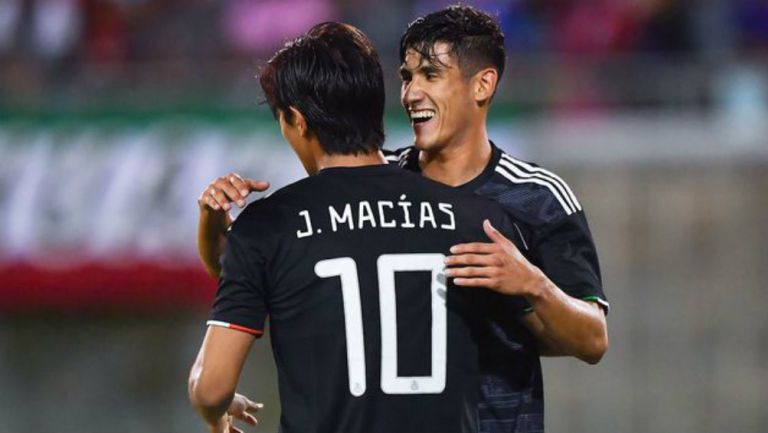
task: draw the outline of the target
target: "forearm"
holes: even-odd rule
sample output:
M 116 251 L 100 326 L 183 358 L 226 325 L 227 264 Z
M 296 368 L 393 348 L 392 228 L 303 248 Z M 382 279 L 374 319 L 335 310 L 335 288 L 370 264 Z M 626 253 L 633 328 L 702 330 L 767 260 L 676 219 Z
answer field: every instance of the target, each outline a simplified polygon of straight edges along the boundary
M 235 391 L 242 368 L 250 346 L 254 339 L 252 335 L 227 328 L 209 327 L 198 355 L 190 371 L 188 383 L 189 400 L 193 407 L 205 421 L 211 431 L 221 431 L 216 428 L 226 424 L 225 414 L 235 395 Z
M 526 319 L 528 323 L 534 323 L 534 332 L 541 343 L 543 355 L 561 355 L 574 356 L 591 364 L 596 364 L 602 357 L 608 348 L 607 326 L 604 313 L 597 304 L 576 299 L 566 294 L 544 275 L 542 276 L 526 297 L 533 307 L 533 316 Z
M 220 386 L 223 381 L 212 381 L 204 375 L 201 356 L 198 359 L 191 369 L 188 384 L 188 390 L 190 403 L 210 428 L 219 424 L 234 396 L 234 388 L 230 390 Z
M 197 401 L 191 399 L 192 405 L 208 427 L 209 431 L 216 432 L 220 430 L 219 426 L 225 421 L 225 415 L 230 402 L 231 402 L 231 398 L 227 401 L 212 405 L 210 405 Z
M 226 242 L 226 232 L 232 221 L 228 212 L 219 210 L 213 210 L 207 207 L 201 206 L 200 210 L 197 239 L 199 255 L 209 275 L 217 279 L 221 271 L 219 259 L 224 249 Z

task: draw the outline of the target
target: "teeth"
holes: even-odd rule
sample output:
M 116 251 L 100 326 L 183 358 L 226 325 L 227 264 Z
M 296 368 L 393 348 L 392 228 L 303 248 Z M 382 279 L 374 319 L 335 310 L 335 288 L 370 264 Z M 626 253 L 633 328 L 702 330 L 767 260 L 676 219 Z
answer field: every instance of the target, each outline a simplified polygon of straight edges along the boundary
M 429 110 L 420 110 L 416 111 L 411 111 L 410 114 L 411 119 L 431 119 L 435 114 L 433 111 Z

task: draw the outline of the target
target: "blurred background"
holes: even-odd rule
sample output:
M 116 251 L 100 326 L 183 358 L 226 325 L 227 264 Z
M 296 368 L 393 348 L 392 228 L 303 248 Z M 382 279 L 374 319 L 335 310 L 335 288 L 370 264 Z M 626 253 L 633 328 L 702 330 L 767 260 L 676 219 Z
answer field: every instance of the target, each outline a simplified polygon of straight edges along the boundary
M 305 175 L 261 101 L 255 76 L 261 63 L 285 41 L 320 21 L 339 20 L 357 25 L 372 38 L 384 62 L 388 91 L 387 132 L 389 149 L 410 144 L 411 134 L 398 102 L 397 41 L 409 21 L 448 2 L 420 0 L 0 0 L 0 433 L 204 431 L 186 399 L 186 375 L 204 334 L 204 321 L 216 287 L 195 258 L 196 196 L 214 177 L 234 171 L 282 186 Z M 768 0 L 492 0 L 469 2 L 498 15 L 506 34 L 509 62 L 489 118 L 492 139 L 509 152 L 551 168 L 568 180 L 586 209 L 601 258 L 605 288 L 613 307 L 608 320 L 612 347 L 597 367 L 568 358 L 544 361 L 547 431 L 584 433 L 763 432 L 768 428 L 768 246 Z M 274 366 L 267 337 L 255 343 L 240 389 L 265 405 L 258 431 L 275 431 L 279 414 Z

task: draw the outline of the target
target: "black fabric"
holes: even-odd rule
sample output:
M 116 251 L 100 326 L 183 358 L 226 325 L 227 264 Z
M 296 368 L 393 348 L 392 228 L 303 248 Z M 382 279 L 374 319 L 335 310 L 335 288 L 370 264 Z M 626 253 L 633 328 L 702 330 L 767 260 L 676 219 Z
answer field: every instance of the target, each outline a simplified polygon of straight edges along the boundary
M 519 337 L 511 336 L 513 347 L 495 346 L 500 324 L 521 313 L 525 306 L 518 298 L 503 296 L 488 290 L 454 287 L 451 283 L 441 290 L 442 271 L 418 270 L 386 272 L 387 260 L 394 258 L 407 264 L 425 260 L 423 254 L 449 254 L 449 248 L 457 243 L 487 240 L 481 227 L 485 217 L 523 248 L 513 224 L 499 205 L 474 194 L 456 190 L 388 165 L 353 168 L 332 168 L 277 191 L 269 197 L 248 206 L 233 225 L 222 261 L 223 274 L 210 319 L 260 330 L 267 314 L 279 378 L 282 432 L 448 433 L 480 431 L 484 380 L 479 371 L 489 369 L 489 359 L 501 359 L 494 351 L 513 351 Z M 357 378 L 350 384 L 348 353 L 355 353 L 359 346 L 347 347 L 345 301 L 341 280 L 349 275 L 350 262 L 357 273 L 359 293 L 364 345 L 365 392 L 354 396 L 364 386 Z M 424 376 L 433 373 L 433 360 L 446 368 L 443 390 L 426 390 L 430 383 L 417 378 L 406 379 L 406 393 L 384 392 L 392 381 L 383 377 L 382 365 L 395 359 L 398 376 Z M 384 298 L 380 279 L 393 274 L 395 304 Z M 432 349 L 432 331 L 446 339 L 445 359 Z M 397 349 L 384 349 L 383 327 L 394 331 Z M 395 323 L 381 315 L 396 308 Z M 505 377 L 511 366 L 498 366 L 499 377 Z M 433 311 L 445 311 L 444 328 Z M 326 260 L 344 260 L 328 271 Z M 352 221 L 338 219 L 331 215 L 349 216 Z M 432 262 L 435 269 L 442 269 L 440 256 L 438 262 Z
M 459 187 L 497 202 L 504 208 L 518 235 L 518 242 L 524 255 L 537 266 L 564 292 L 576 298 L 599 302 L 607 312 L 607 299 L 603 291 L 597 254 L 584 212 L 567 199 L 566 184 L 549 171 L 538 175 L 539 182 L 513 182 L 498 171 L 509 172 L 508 167 L 500 163 L 505 153 L 491 142 L 493 153 L 488 165 L 476 178 Z M 504 304 L 489 306 L 489 323 L 478 340 L 481 356 L 481 394 L 479 404 L 479 428 L 482 433 L 536 433 L 544 431 L 544 408 L 542 375 L 538 349 L 534 337 L 520 322 L 516 314 L 520 304 L 530 307 L 523 298 L 517 298 L 515 308 L 503 312 Z M 413 172 L 420 172 L 418 150 L 412 146 L 389 153 L 392 162 Z M 527 177 L 533 171 L 529 168 L 517 167 Z M 555 194 L 561 194 L 562 203 Z

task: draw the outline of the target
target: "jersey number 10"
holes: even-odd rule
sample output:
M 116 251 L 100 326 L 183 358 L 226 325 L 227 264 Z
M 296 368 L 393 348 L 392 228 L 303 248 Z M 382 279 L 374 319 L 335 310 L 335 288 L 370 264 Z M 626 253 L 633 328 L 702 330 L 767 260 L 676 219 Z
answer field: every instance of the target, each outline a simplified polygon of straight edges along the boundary
M 447 294 L 445 280 L 442 274 L 444 267 L 444 254 L 386 254 L 380 256 L 377 261 L 381 326 L 381 388 L 385 394 L 438 394 L 444 390 L 446 379 L 446 355 L 447 335 L 445 298 Z M 432 318 L 431 341 L 431 376 L 397 376 L 397 325 L 395 275 L 397 271 L 431 271 L 431 314 Z M 362 396 L 366 390 L 366 371 L 362 313 L 357 265 L 354 259 L 347 257 L 319 261 L 315 266 L 315 273 L 322 278 L 340 277 L 345 321 L 349 385 L 350 393 L 354 396 Z

